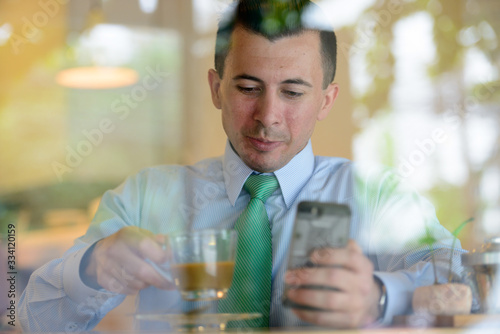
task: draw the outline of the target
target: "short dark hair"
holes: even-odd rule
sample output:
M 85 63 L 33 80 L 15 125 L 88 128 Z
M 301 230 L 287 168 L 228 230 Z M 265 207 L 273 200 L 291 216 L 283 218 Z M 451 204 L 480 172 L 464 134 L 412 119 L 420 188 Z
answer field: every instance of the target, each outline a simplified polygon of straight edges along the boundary
M 224 12 L 218 26 L 216 40 L 214 65 L 215 69 L 222 79 L 224 72 L 225 61 L 231 47 L 231 37 L 235 28 L 239 26 L 251 32 L 262 36 L 272 41 L 285 37 L 298 35 L 305 31 L 318 31 L 320 39 L 323 73 L 323 88 L 326 88 L 334 80 L 336 69 L 337 47 L 335 34 L 324 13 L 318 6 L 309 0 L 239 0 Z

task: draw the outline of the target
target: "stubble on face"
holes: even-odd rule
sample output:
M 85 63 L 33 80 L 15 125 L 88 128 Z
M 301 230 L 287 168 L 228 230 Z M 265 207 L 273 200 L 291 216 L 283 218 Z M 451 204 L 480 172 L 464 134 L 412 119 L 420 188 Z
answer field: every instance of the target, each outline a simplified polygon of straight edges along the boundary
M 318 34 L 311 32 L 297 36 L 285 37 L 272 43 L 261 36 L 252 34 L 238 27 L 233 33 L 233 44 L 226 60 L 226 67 L 221 85 L 221 106 L 224 129 L 234 150 L 248 167 L 260 172 L 273 172 L 283 167 L 306 146 L 309 139 L 312 134 L 321 104 L 323 75 Z M 244 75 L 255 76 L 257 82 L 250 81 L 263 90 L 262 96 L 252 99 L 234 90 L 233 78 Z M 266 96 L 265 94 L 273 94 L 278 109 L 271 108 L 268 110 L 277 110 L 279 121 L 273 124 L 255 118 L 255 113 L 259 113 L 260 104 Z M 282 93 L 282 89 L 293 89 L 300 88 L 307 92 L 305 98 L 294 101 L 276 97 Z M 313 83 L 307 89 L 299 84 L 287 83 L 289 81 L 303 81 Z

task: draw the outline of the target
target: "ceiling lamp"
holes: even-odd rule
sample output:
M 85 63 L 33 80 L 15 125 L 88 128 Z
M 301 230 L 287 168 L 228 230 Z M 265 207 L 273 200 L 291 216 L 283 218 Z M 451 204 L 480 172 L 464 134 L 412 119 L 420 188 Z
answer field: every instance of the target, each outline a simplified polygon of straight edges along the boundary
M 61 70 L 56 76 L 55 80 L 57 84 L 65 87 L 81 89 L 109 89 L 123 87 L 133 85 L 138 81 L 139 77 L 138 73 L 134 70 L 129 68 L 110 66 L 100 66 L 96 60 L 92 66 L 77 67 Z M 88 35 L 93 28 L 100 24 L 105 23 L 105 17 L 101 0 L 93 0 L 87 17 L 83 35 Z
M 67 69 L 59 72 L 56 77 L 56 82 L 60 85 L 65 87 L 83 89 L 107 89 L 116 88 L 133 85 L 138 81 L 138 73 L 134 70 L 126 68 L 116 67 L 94 66 L 89 67 L 79 67 Z

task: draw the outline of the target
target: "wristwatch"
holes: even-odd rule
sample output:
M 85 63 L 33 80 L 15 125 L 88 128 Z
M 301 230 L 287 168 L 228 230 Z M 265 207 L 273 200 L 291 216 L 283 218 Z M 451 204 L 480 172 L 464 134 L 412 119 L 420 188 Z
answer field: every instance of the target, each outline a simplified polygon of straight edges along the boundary
M 380 297 L 378 303 L 378 307 L 379 317 L 376 322 L 382 322 L 384 318 L 386 310 L 387 304 L 387 290 L 384 284 L 377 276 L 373 276 L 375 281 L 377 284 L 380 290 Z

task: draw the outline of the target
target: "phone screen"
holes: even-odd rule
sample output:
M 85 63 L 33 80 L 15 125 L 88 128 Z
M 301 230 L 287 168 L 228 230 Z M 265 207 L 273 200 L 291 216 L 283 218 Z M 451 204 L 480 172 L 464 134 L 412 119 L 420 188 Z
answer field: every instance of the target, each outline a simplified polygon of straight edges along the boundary
M 304 266 L 308 264 L 310 255 L 313 250 L 323 248 L 341 248 L 346 246 L 349 238 L 349 231 L 351 216 L 349 206 L 335 203 L 313 202 L 301 202 L 298 207 L 290 247 L 288 269 Z
M 351 219 L 351 212 L 348 206 L 336 203 L 316 202 L 301 202 L 298 207 L 294 225 L 288 257 L 288 269 L 294 269 L 314 266 L 310 259 L 310 255 L 314 250 L 324 248 L 339 248 L 346 247 L 349 238 L 349 234 Z M 293 303 L 285 297 L 288 290 L 295 288 L 301 288 L 296 286 L 285 286 L 285 291 L 283 295 L 283 304 L 288 307 L 312 310 L 323 311 L 323 310 L 303 305 Z M 322 287 L 316 286 L 306 288 L 325 289 Z

